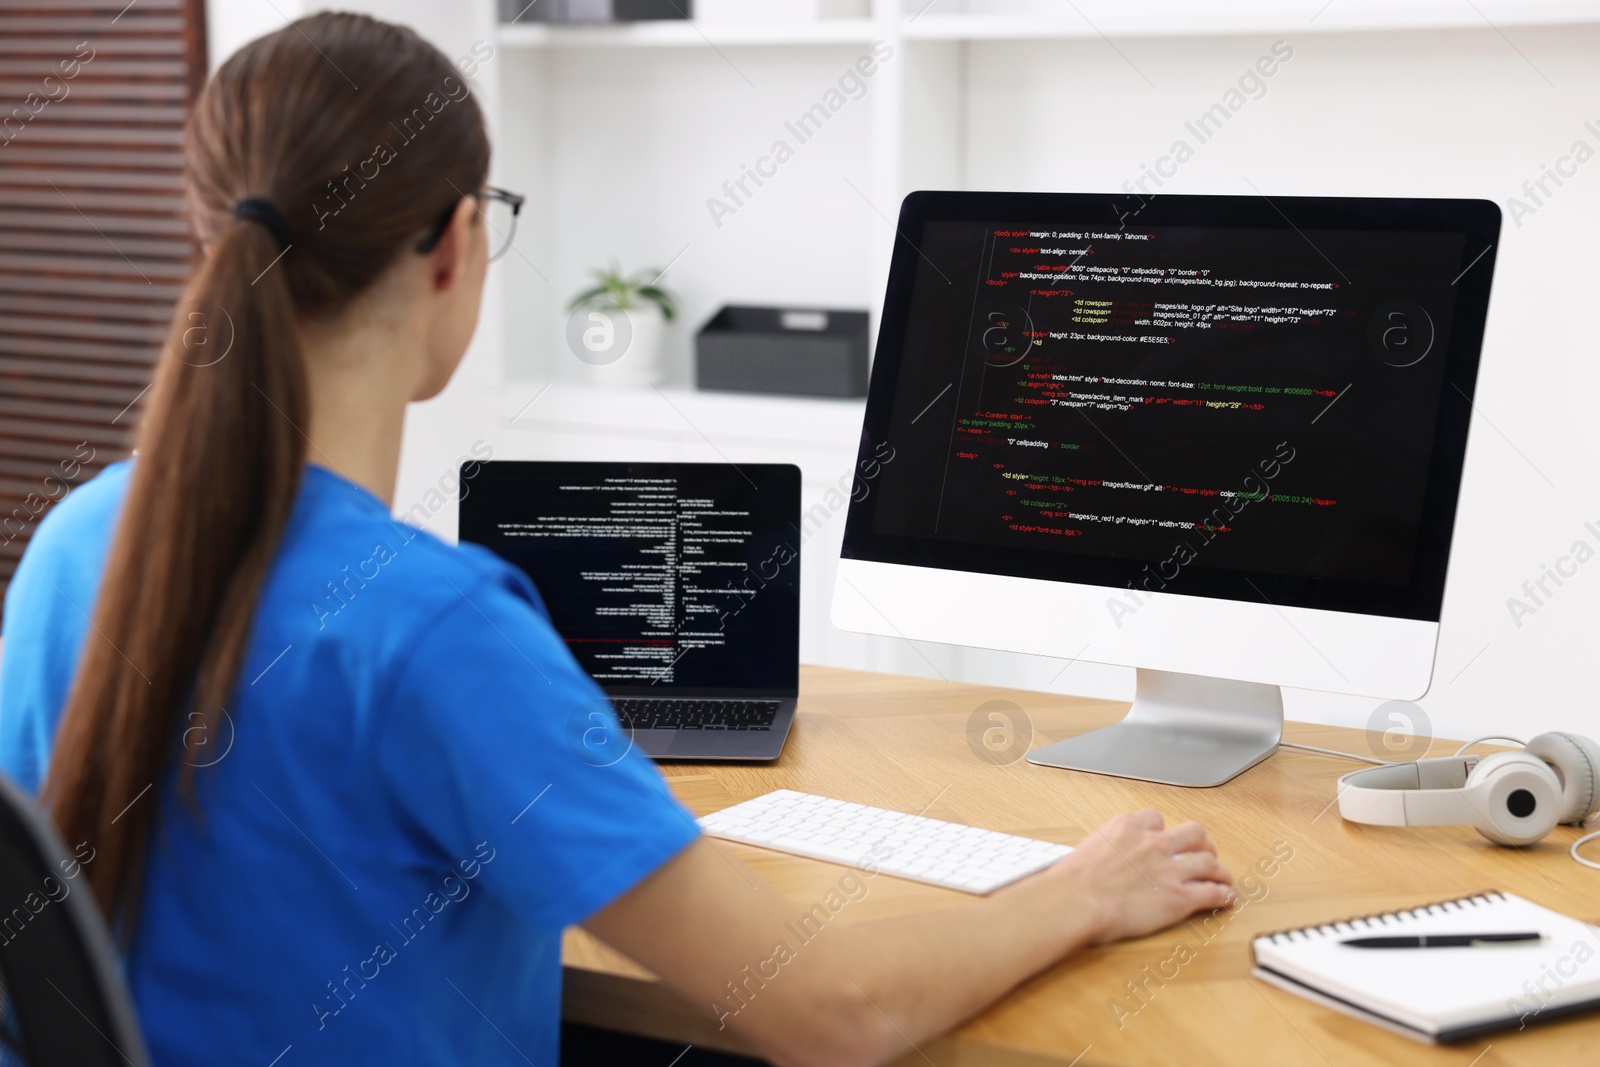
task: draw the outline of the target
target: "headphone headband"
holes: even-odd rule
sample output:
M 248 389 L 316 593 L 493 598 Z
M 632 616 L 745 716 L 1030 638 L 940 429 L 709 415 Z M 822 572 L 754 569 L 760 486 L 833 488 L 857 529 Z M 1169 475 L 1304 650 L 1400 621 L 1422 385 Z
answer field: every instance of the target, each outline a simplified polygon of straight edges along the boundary
M 1490 840 L 1509 845 L 1526 845 L 1542 839 L 1558 822 L 1562 814 L 1562 786 L 1555 769 L 1541 759 L 1525 752 L 1500 752 L 1482 759 L 1472 756 L 1442 757 L 1363 770 L 1343 776 L 1339 782 L 1338 801 L 1342 818 L 1355 822 L 1388 826 L 1471 825 Z
M 1389 826 L 1426 825 L 1437 824 L 1439 815 L 1448 814 L 1451 821 L 1477 822 L 1472 819 L 1462 820 L 1453 818 L 1459 811 L 1459 791 L 1466 786 L 1470 773 L 1480 760 L 1475 756 L 1452 756 L 1395 764 L 1356 771 L 1341 777 L 1338 784 L 1338 796 L 1341 816 L 1350 821 Z

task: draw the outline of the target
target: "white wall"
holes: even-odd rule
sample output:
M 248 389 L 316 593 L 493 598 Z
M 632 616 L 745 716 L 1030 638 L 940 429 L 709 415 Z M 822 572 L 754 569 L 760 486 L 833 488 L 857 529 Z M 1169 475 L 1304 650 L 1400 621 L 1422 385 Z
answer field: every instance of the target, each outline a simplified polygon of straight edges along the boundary
M 507 93 L 506 121 L 538 127 L 543 136 L 509 137 L 504 180 L 537 196 L 530 210 L 543 214 L 544 239 L 527 247 L 550 283 L 533 275 L 528 263 L 506 257 L 508 284 L 533 299 L 556 297 L 543 316 L 514 316 L 507 359 L 513 375 L 542 378 L 571 376 L 581 365 L 559 345 L 562 301 L 586 283 L 590 270 L 617 261 L 626 271 L 672 266 L 664 280 L 682 299 L 682 320 L 670 331 L 666 356 L 672 381 L 689 380 L 691 333 L 723 303 L 812 303 L 836 307 L 868 308 L 868 264 L 873 241 L 890 233 L 851 187 L 868 191 L 872 85 L 804 145 L 784 130 L 784 122 L 807 110 L 866 49 L 862 44 L 831 47 L 637 50 L 501 51 Z M 797 148 L 781 168 L 731 214 L 715 219 L 705 203 L 762 156 L 780 136 Z
M 1294 47 L 1294 59 L 1163 187 L 1176 192 L 1468 196 L 1506 201 L 1581 138 L 1599 152 L 1600 129 L 1600 26 L 1505 27 L 1362 33 L 1286 29 L 1273 35 L 988 43 L 905 42 L 904 131 L 897 184 L 929 181 L 977 189 L 1115 190 L 1154 161 L 1280 36 Z M 693 328 L 720 302 L 750 300 L 874 307 L 882 297 L 873 270 L 892 234 L 846 179 L 892 217 L 897 206 L 871 183 L 884 101 L 876 84 L 719 230 L 703 202 L 768 144 L 783 121 L 812 102 L 861 46 L 807 48 L 502 51 L 491 77 L 504 89 L 498 175 L 542 204 L 500 272 L 510 300 L 503 346 L 490 314 L 474 355 L 487 373 L 540 381 L 563 375 L 559 306 L 589 267 L 619 255 L 626 266 L 663 264 L 688 246 L 667 279 L 684 295 L 686 314 L 669 338 L 680 377 Z M 1437 733 L 1452 735 L 1565 728 L 1600 734 L 1588 642 L 1600 634 L 1600 561 L 1584 565 L 1518 626 L 1506 602 L 1581 539 L 1600 552 L 1600 508 L 1591 415 L 1600 378 L 1588 325 L 1592 235 L 1600 232 L 1600 162 L 1590 162 L 1533 215 L 1505 223 L 1433 690 L 1419 704 Z M 836 634 L 828 658 L 962 678 L 1106 695 L 1132 693 L 1128 671 L 926 646 L 885 659 L 868 640 Z M 418 428 L 409 444 L 402 501 L 478 429 L 445 417 Z M 474 22 L 445 0 L 367 5 L 393 17 L 411 13 L 454 49 L 480 30 L 489 8 L 478 3 Z M 1366 726 L 1377 702 L 1289 693 L 1289 716 Z
M 1445 605 L 1434 687 L 1420 704 L 1436 731 L 1449 735 L 1565 728 L 1600 734 L 1590 643 L 1600 637 L 1600 564 L 1583 568 L 1519 626 L 1506 602 L 1581 539 L 1600 552 L 1600 536 L 1583 525 L 1600 517 L 1593 411 L 1600 378 L 1587 316 L 1595 274 L 1589 255 L 1600 226 L 1600 161 L 1585 166 L 1535 214 L 1513 222 L 1506 201 L 1581 138 L 1600 152 L 1600 136 L 1583 128 L 1588 119 L 1600 126 L 1600 26 L 1368 34 L 1285 34 L 1296 54 L 1269 82 L 1265 97 L 1250 102 L 1165 185 L 1168 192 L 1357 195 L 1484 197 L 1507 209 Z M 1207 109 L 1268 46 L 1267 38 L 1119 40 L 1126 61 L 1102 42 L 968 46 L 968 144 L 962 183 L 971 188 L 1117 189 L 1187 134 L 1182 124 Z M 1294 692 L 1288 715 L 1363 726 L 1376 704 Z

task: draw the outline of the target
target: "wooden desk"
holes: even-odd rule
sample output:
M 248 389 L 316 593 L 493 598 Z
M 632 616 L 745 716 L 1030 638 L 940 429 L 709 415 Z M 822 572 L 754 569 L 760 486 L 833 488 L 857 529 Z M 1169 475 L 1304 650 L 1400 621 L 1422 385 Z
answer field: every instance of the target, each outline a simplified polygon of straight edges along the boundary
M 1242 908 L 1212 917 L 1207 931 L 1197 920 L 1143 939 L 1087 951 L 1040 975 L 955 1032 L 906 1051 L 904 1065 L 1190 1065 L 1247 1063 L 1314 1067 L 1404 1064 L 1488 1067 L 1600 1063 L 1600 1017 L 1563 1021 L 1450 1047 L 1428 1047 L 1309 1003 L 1250 978 L 1248 942 L 1255 933 L 1398 908 L 1498 887 L 1593 922 L 1600 917 L 1600 873 L 1575 864 L 1566 853 L 1578 831 L 1563 826 L 1538 846 L 1516 851 L 1491 845 L 1470 828 L 1377 828 L 1344 823 L 1332 805 L 1336 778 L 1356 766 L 1350 762 L 1286 749 L 1219 789 L 1187 789 L 982 759 L 968 746 L 969 723 L 978 735 L 993 723 L 973 712 L 989 700 L 1008 700 L 1027 713 L 1036 747 L 1116 720 L 1126 709 L 1109 702 L 823 668 L 804 668 L 799 716 L 781 761 L 763 765 L 663 765 L 676 794 L 698 815 L 782 787 L 1071 844 L 1118 811 L 1153 805 L 1172 822 L 1199 818 L 1217 839 L 1222 858 L 1239 879 L 1286 846 L 1293 854 L 1267 877 L 1256 871 Z M 576 930 L 567 939 L 564 1016 L 575 1021 L 728 1051 L 746 1051 L 703 1005 L 689 1005 L 631 963 Z M 797 914 L 833 887 L 846 868 L 726 842 L 718 845 L 794 899 Z M 835 918 L 850 922 L 948 906 L 964 896 L 881 875 Z M 1363 731 L 1290 723 L 1287 739 L 1371 755 Z

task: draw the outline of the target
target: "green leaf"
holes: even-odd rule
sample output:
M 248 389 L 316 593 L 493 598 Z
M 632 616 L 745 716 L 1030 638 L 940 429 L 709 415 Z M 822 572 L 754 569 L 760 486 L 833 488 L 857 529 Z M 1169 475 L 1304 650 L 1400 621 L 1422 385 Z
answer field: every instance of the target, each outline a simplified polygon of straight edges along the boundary
M 672 321 L 676 315 L 676 298 L 670 291 L 653 284 L 662 272 L 658 270 L 642 270 L 626 276 L 614 260 L 609 268 L 595 268 L 590 272 L 596 284 L 574 296 L 566 307 L 569 313 L 598 300 L 605 300 L 622 309 L 634 308 L 640 300 L 654 302 L 661 310 L 665 321 Z
M 665 321 L 672 321 L 676 313 L 675 300 L 671 293 L 659 287 L 652 285 L 644 285 L 636 291 L 641 298 L 652 301 L 660 307 Z

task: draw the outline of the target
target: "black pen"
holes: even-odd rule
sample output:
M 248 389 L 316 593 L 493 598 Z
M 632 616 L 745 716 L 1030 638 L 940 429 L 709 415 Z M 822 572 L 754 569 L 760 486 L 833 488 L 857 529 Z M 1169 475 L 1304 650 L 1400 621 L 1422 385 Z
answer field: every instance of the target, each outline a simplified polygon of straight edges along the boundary
M 1542 940 L 1544 935 L 1537 932 L 1516 932 L 1512 933 L 1496 933 L 1365 937 L 1340 941 L 1342 945 L 1360 948 L 1383 949 L 1413 949 L 1459 947 L 1472 947 L 1484 944 L 1527 942 Z

